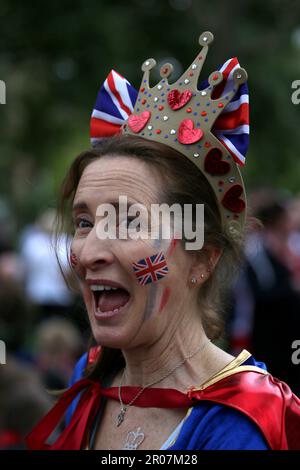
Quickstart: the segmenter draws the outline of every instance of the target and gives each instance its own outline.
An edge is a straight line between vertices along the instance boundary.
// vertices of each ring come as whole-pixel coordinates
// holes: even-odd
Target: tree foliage
[[[0,78],[5,81],[7,89],[6,105],[1,105],[0,178],[0,198],[7,198],[16,214],[20,225],[28,221],[40,211],[55,204],[58,188],[67,167],[74,156],[89,145],[89,121],[98,88],[112,67],[120,72],[135,86],[139,86],[141,64],[147,57],[154,57],[158,63],[175,57],[178,72],[188,65],[198,50],[198,36],[202,31],[211,30],[216,37],[204,70],[208,74],[228,58],[236,55],[249,74],[251,113],[251,146],[243,172],[247,188],[264,184],[294,192],[299,190],[300,173],[299,134],[300,106],[293,105],[291,99],[293,81],[300,78],[300,5],[298,1],[260,0],[234,0],[230,2],[193,0],[71,0],[54,0],[48,2],[1,0]]]

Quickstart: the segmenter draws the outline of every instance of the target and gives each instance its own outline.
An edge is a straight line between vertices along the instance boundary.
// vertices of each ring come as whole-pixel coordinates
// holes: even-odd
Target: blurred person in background
[[[66,387],[71,377],[73,369],[79,357],[83,352],[83,342],[79,331],[75,325],[68,320],[63,318],[51,318],[38,325],[34,333],[34,354],[37,367],[43,379],[43,381],[47,389],[62,389]]]
[[[0,198],[0,254],[14,251],[14,245],[16,229],[15,219],[9,205],[5,200]]]
[[[17,449],[24,449],[24,437],[36,422],[46,413],[53,403],[53,400],[45,390],[36,372],[29,366],[25,367],[24,364],[17,361],[8,355],[6,365],[0,367],[0,450]]]
[[[232,351],[242,347],[248,347],[268,365],[271,373],[285,381],[289,384],[295,393],[300,394],[300,367],[292,362],[292,343],[299,338],[300,326],[300,255],[299,246],[296,242],[299,238],[299,216],[293,208],[300,206],[296,200],[283,198],[274,192],[265,188],[252,195],[252,208],[255,216],[262,222],[262,226],[253,230],[246,243],[244,266],[234,288],[233,317],[230,329]]]
[[[296,196],[298,197],[293,198],[290,202],[287,207],[292,224],[294,228],[289,238],[289,246],[292,252],[295,253],[296,257],[300,257],[300,195]],[[300,280],[295,282],[295,288],[298,289],[300,284]]]
[[[24,287],[25,277],[24,263],[14,247],[14,225],[11,213],[3,210],[3,205],[0,204],[0,309],[0,339],[5,342],[7,350],[16,357],[25,362],[33,360],[27,344],[32,325],[34,314],[34,310],[33,306],[27,297]]]
[[[5,280],[0,276],[0,339],[6,343],[7,350],[21,361],[28,362],[32,362],[33,360],[29,345],[30,341],[31,330],[33,325],[34,309],[24,294],[24,289],[17,283]],[[3,271],[0,258],[0,272]]]
[[[35,224],[26,228],[23,233],[20,239],[20,251],[25,269],[25,288],[27,297],[37,308],[39,313],[37,320],[38,322],[53,316],[59,316],[66,317],[73,320],[72,311],[74,306],[75,296],[66,285],[65,281],[62,275],[56,258],[54,254],[53,243],[53,234],[56,214],[54,210],[48,209],[39,216]],[[68,272],[68,260],[67,247],[68,243],[67,236],[62,235],[58,252],[60,262],[66,272]]]

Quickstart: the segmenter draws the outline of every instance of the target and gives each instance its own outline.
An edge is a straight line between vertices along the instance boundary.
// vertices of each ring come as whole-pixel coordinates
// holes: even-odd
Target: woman
[[[269,376],[263,363],[259,363],[245,350],[235,358],[214,344],[221,331],[218,313],[223,307],[223,296],[240,259],[245,218],[245,198],[243,185],[236,161],[241,152],[227,151],[238,142],[226,139],[216,129],[217,116],[224,125],[223,110],[233,98],[233,113],[242,104],[247,104],[240,89],[247,76],[235,59],[227,62],[220,71],[210,75],[208,83],[198,90],[197,80],[212,37],[211,33],[203,33],[199,40],[202,50],[185,74],[173,85],[166,80],[172,68],[167,64],[161,69],[162,81],[155,87],[149,89],[148,76],[154,62],[151,58],[143,64],[144,77],[137,97],[126,80],[112,72],[101,89],[92,118],[91,136],[96,148],[82,153],[73,163],[64,183],[62,195],[63,215],[71,202],[75,229],[72,247],[71,263],[80,283],[94,339],[98,346],[80,360],[76,368],[71,387],[27,438],[28,448],[41,449],[242,449],[297,448],[299,437],[299,402],[286,385]],[[152,205],[164,203],[170,208],[175,202],[182,208],[187,204],[204,204],[204,244],[199,247],[190,242],[190,233],[177,233],[180,227],[163,218],[157,236],[151,238],[158,223],[149,226],[149,219],[153,222]],[[105,219],[105,212],[114,207],[121,213],[119,196],[126,196],[131,205],[140,207],[139,230],[135,230],[136,219],[124,216],[117,222],[113,213]],[[68,408],[67,426],[55,443],[50,446],[45,442]],[[187,217],[195,229],[200,226],[195,211]],[[119,114],[126,117],[124,124],[114,115],[117,104]],[[170,225],[170,235],[164,238],[162,229]],[[130,229],[131,237],[123,238],[126,228]],[[289,411],[288,418],[283,411],[283,402]],[[106,237],[103,222],[110,226]],[[110,97],[112,111],[107,118]],[[136,103],[130,110],[130,100]]]

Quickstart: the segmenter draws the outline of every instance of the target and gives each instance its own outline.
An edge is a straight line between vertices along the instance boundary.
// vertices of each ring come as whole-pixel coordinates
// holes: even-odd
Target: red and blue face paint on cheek
[[[140,259],[138,262],[131,263],[136,277],[141,287],[150,283],[156,282],[163,278],[167,275],[169,271],[165,257],[162,251],[158,252],[158,253],[148,257]]]
[[[158,313],[161,313],[163,309],[164,309],[167,304],[171,293],[171,289],[169,287],[165,287],[162,294],[159,308]]]
[[[171,241],[169,248],[167,252],[167,255],[168,257],[172,255],[176,247],[178,240],[179,239],[173,238]]]
[[[76,269],[76,268],[78,264],[78,260],[76,256],[73,252],[74,251],[70,250],[70,263],[72,268],[75,269]]]

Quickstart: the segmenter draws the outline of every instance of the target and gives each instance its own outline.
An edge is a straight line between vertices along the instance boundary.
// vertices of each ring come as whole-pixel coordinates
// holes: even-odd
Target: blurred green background
[[[0,201],[5,202],[15,215],[18,229],[35,218],[42,210],[55,205],[59,186],[69,164],[78,153],[89,146],[89,120],[98,89],[112,67],[126,77],[134,86],[139,87],[141,77],[140,66],[147,57],[154,57],[159,64],[167,60],[175,63],[177,74],[189,65],[198,51],[198,38],[201,31],[209,30],[214,33],[215,39],[204,70],[203,79],[228,58],[236,55],[249,74],[251,122],[251,143],[243,173],[248,190],[264,184],[294,194],[298,193],[300,184],[299,126],[300,120],[300,107],[291,102],[292,82],[300,78],[300,2],[272,0],[233,0],[229,2],[193,0],[71,0],[54,0],[47,2],[1,0],[0,9],[1,32],[0,51],[0,79],[6,82],[6,105],[0,105]]]

